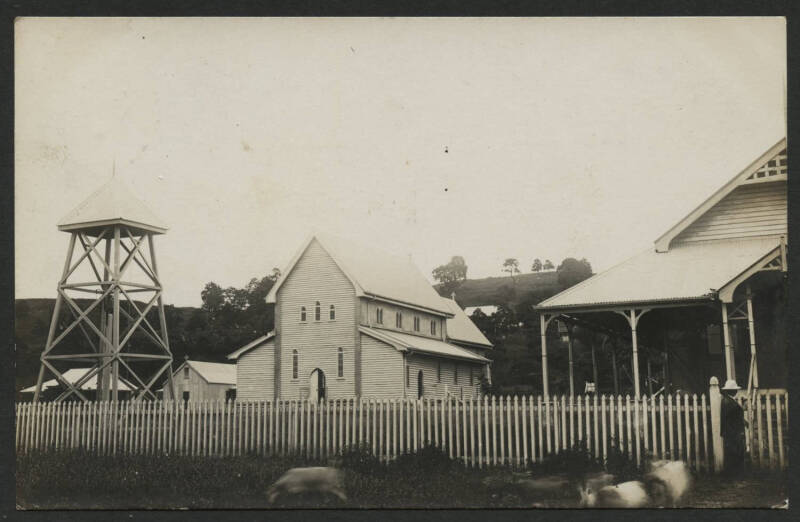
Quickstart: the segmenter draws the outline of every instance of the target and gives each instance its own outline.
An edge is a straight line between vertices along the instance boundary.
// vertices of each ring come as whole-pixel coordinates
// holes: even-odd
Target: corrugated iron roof
[[[132,192],[118,177],[112,177],[112,179],[88,197],[63,218],[58,224],[59,230],[70,230],[121,221],[136,225],[141,225],[157,233],[166,232],[167,226],[139,199]]]
[[[245,353],[261,345],[269,340],[275,336],[274,330],[267,334],[256,339],[247,344],[228,355],[227,358],[230,359],[235,360]]]
[[[74,385],[77,382],[93,368],[74,368],[66,371],[62,375],[66,380]],[[80,386],[80,390],[89,390],[87,391],[97,390],[98,375],[96,374]],[[42,382],[42,390],[62,386],[56,378]],[[124,379],[120,378],[117,389],[120,391],[131,391],[132,388]],[[36,385],[21,390],[21,393],[34,393]]]
[[[690,301],[714,298],[717,291],[779,245],[779,238],[765,238],[717,241],[677,246],[667,252],[659,253],[651,248],[540,303],[536,309],[559,309],[621,304]]]
[[[370,336],[387,343],[403,351],[420,352],[438,356],[474,361],[475,362],[489,362],[489,360],[481,356],[475,354],[465,349],[439,340],[408,334],[386,330],[361,326],[358,330],[362,333]]]
[[[370,296],[422,308],[449,316],[451,312],[429,282],[407,257],[392,255],[377,248],[356,243],[334,236],[316,234],[306,242],[271,290],[267,297],[267,302],[274,302],[279,288],[286,279],[306,248],[315,238],[356,286],[357,294]]]
[[[186,363],[206,380],[209,384],[225,384],[236,385],[237,381],[236,372],[236,364],[217,363],[198,361],[187,360]]]
[[[483,346],[490,348],[493,346],[490,342],[455,301],[448,298],[442,297],[442,299],[454,315],[454,317],[446,319],[447,337],[452,340]]]

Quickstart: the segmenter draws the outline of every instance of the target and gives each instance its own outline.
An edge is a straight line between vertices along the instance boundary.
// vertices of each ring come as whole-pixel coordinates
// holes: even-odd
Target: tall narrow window
[[[335,320],[335,307],[332,303],[329,308],[329,319],[331,320]]]
[[[454,384],[458,384],[458,365],[456,364],[454,364]]]
[[[437,331],[436,324],[437,324],[435,320],[431,320],[430,327],[431,336],[432,335],[436,336],[436,329]]]
[[[301,322],[305,322],[307,318],[307,314],[306,309],[304,306],[301,306],[300,311],[300,320]]]
[[[183,373],[184,379],[189,379],[189,368],[188,363],[184,368]]]
[[[383,324],[383,309],[381,308],[377,308],[376,311],[376,320],[377,324]]]
[[[438,362],[437,365],[437,382],[441,382],[441,362]]]
[[[414,331],[419,332],[420,330],[420,320],[419,316],[414,316],[413,323]]]
[[[473,371],[471,367],[470,366],[469,373],[469,385],[472,386],[474,385],[474,380]]]
[[[338,377],[343,377],[343,348],[339,346],[338,351]]]
[[[292,353],[292,379],[298,379],[299,369],[299,357],[298,352],[295,348]]]
[[[410,385],[410,366],[406,366],[406,387],[409,387]]]
[[[397,313],[396,311],[396,328],[402,328],[403,324],[402,317],[402,313],[398,311]]]
[[[319,301],[317,301],[315,305],[315,319],[316,321],[320,321],[321,317],[321,306]]]

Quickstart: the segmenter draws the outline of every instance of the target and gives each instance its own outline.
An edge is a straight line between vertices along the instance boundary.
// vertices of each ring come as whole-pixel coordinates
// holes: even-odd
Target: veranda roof
[[[540,310],[595,309],[617,305],[689,302],[715,299],[718,291],[780,245],[780,238],[769,237],[753,239],[726,240],[675,246],[667,252],[660,253],[651,248],[540,303],[536,308]]]
[[[265,343],[269,340],[276,336],[274,330],[263,336],[259,337],[242,347],[236,350],[227,356],[228,359],[236,360],[242,355],[247,352]]]
[[[402,351],[418,352],[436,356],[466,360],[483,363],[490,362],[486,358],[475,354],[463,348],[439,340],[408,334],[362,326],[358,329],[362,333],[389,344]]]
[[[493,346],[490,342],[455,301],[451,299],[442,297],[443,302],[445,303],[453,314],[453,317],[446,320],[447,333],[447,337],[454,341],[458,341],[486,348],[490,348]]]

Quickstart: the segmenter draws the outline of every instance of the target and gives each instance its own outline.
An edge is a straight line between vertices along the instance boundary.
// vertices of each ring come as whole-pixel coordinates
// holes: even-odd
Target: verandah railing
[[[263,455],[297,454],[326,459],[356,445],[367,444],[375,455],[386,461],[430,443],[470,466],[521,466],[583,443],[595,457],[605,459],[615,447],[640,463],[647,453],[656,458],[681,458],[699,471],[713,468],[710,409],[706,395],[672,395],[643,398],[595,396],[558,396],[545,400],[542,396],[486,397],[472,400],[402,399],[339,399],[321,402],[299,401],[160,402],[28,403],[16,405],[16,447],[19,452],[80,448],[101,454],[175,454],[221,456],[255,453]]]

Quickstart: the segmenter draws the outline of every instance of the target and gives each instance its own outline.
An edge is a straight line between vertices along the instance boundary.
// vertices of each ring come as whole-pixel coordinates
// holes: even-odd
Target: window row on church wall
[[[323,314],[323,307],[319,301],[316,301],[312,311],[314,321],[321,321]],[[331,304],[327,306],[326,314],[328,320],[332,321],[336,319],[335,304]],[[301,306],[299,312],[300,322],[307,322],[310,314],[305,306]]]
[[[367,304],[362,312],[362,319],[366,324],[409,332],[418,333],[422,335],[439,338],[441,334],[439,323],[441,319],[427,314],[387,304],[378,304],[371,302]]]

